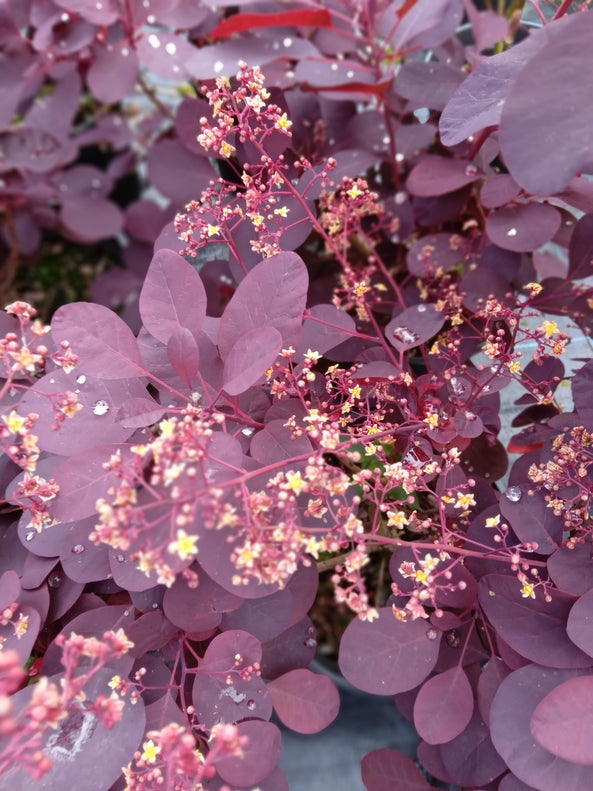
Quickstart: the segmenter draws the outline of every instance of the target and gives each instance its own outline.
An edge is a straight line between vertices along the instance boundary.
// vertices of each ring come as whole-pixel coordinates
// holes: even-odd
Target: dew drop
[[[219,73],[224,69],[224,63],[220,61],[216,61],[214,65],[214,72],[218,74]]]
[[[331,68],[332,71],[337,71],[338,69],[339,68],[337,63],[332,63],[330,68]]]
[[[91,180],[91,186],[95,189],[99,189],[102,185],[101,179],[95,178]]]
[[[438,638],[438,634],[439,634],[437,630],[432,628],[430,628],[426,631],[426,635],[427,639],[431,640],[435,640]]]
[[[152,48],[159,48],[161,44],[160,40],[156,34],[150,34],[148,37],[148,42]]]
[[[246,707],[247,705],[248,710],[252,711],[255,710],[256,706],[256,704],[254,700],[253,699],[249,699],[247,702]]]
[[[119,554],[115,556],[115,558],[117,561],[117,562],[121,563],[125,562],[126,559],[124,555],[123,554]]]
[[[315,648],[317,645],[317,641],[314,637],[309,637],[304,641],[304,645],[309,648]]]
[[[93,406],[93,413],[98,416],[102,416],[108,413],[110,408],[108,403],[103,400],[98,400]]]
[[[279,44],[276,40],[274,43],[273,41],[272,48],[274,50],[278,50],[279,48]]]
[[[143,0],[142,5],[145,9],[146,8],[150,7],[150,0]]]
[[[400,191],[395,194],[394,198],[395,202],[397,205],[401,205],[406,202],[407,198],[407,193],[403,191]]]
[[[474,413],[470,411],[466,411],[465,414],[465,418],[470,422],[474,422],[477,418],[477,417]]]
[[[81,544],[76,544],[71,548],[71,552],[74,554],[80,554],[85,551],[85,547]]]
[[[522,489],[518,486],[510,486],[504,493],[505,497],[512,502],[519,502],[522,496]]]
[[[55,379],[53,378],[51,378],[50,381],[51,384],[55,384]]]
[[[125,610],[123,614],[124,616],[128,616],[129,614],[129,610]]]
[[[478,172],[478,171],[477,167],[471,164],[469,164],[465,169],[465,175],[469,177],[471,177],[475,176]]]
[[[159,606],[157,602],[154,602],[152,605],[152,609],[158,609]]]
[[[31,541],[34,537],[35,536],[35,532],[30,532],[26,534],[25,539],[27,542]]]
[[[287,37],[283,39],[283,46],[287,48],[292,46],[293,40],[289,37]]]
[[[153,24],[155,23],[156,19],[154,15],[148,15],[147,18],[147,23],[152,25]]]
[[[165,50],[168,54],[173,55],[177,52],[177,48],[176,44],[172,42],[168,42],[165,46]]]
[[[516,228],[512,228],[507,231],[507,236],[511,237],[515,237],[517,234],[518,233]]]
[[[83,374],[82,374],[77,377],[76,382],[79,384],[84,384],[86,381],[86,376]]]
[[[354,71],[350,70],[346,73],[347,78],[352,79],[354,76]]]
[[[241,433],[245,436],[249,437],[250,436],[254,433],[254,428],[248,427],[246,427],[241,430]]]
[[[424,304],[419,304],[417,307],[418,312],[422,313],[426,311],[427,309],[426,305]]]
[[[49,575],[48,580],[48,586],[55,589],[60,587],[64,576],[62,572],[56,571]]]
[[[450,647],[454,648],[458,647],[461,643],[461,636],[458,630],[452,629],[446,633],[445,638],[447,643]]]
[[[385,145],[389,145],[390,141],[391,143],[391,138],[388,136],[384,136],[382,139],[382,143]]]
[[[405,158],[404,154],[400,152],[398,152],[395,156],[395,161],[399,163],[403,162]]]
[[[70,15],[67,13],[62,13],[60,17],[60,21],[64,23],[68,23],[70,20]]]
[[[97,10],[101,10],[103,7],[103,6],[102,2],[97,2],[95,7],[96,7]]]
[[[126,47],[122,47],[121,51],[121,55],[126,58],[129,54],[129,49]]]

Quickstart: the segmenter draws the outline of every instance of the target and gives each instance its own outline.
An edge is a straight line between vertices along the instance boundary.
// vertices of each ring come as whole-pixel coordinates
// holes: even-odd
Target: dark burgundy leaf
[[[123,229],[124,217],[119,207],[107,199],[82,195],[66,196],[61,200],[60,218],[69,233],[77,240],[85,242],[94,242],[108,237],[115,236]]]
[[[247,745],[243,748],[241,756],[223,757],[215,763],[217,771],[226,782],[235,786],[239,785],[243,786],[260,783],[268,777],[276,767],[281,755],[281,733],[277,726],[271,723],[257,720],[242,722],[238,724],[239,735],[247,737]]]
[[[494,208],[498,208],[511,202],[521,191],[520,187],[509,174],[495,174],[488,175],[482,186],[480,193],[480,198],[483,206],[490,209]]]
[[[453,146],[464,141],[485,128],[498,125],[506,98],[518,74],[531,57],[546,45],[547,30],[545,28],[504,52],[484,59],[461,84],[442,112],[439,124],[441,139],[444,145]]]
[[[228,592],[209,577],[203,569],[198,568],[198,587],[194,589],[189,586],[186,580],[178,576],[173,585],[165,590],[163,601],[163,611],[172,623],[189,633],[203,631],[218,626],[224,613],[239,608],[243,601],[239,596]]]
[[[151,184],[172,201],[175,207],[180,210],[191,200],[198,199],[202,190],[206,189],[210,180],[217,176],[208,158],[195,156],[177,139],[163,139],[154,144],[149,150],[147,158]],[[179,249],[183,246],[179,241]]]
[[[476,166],[463,160],[455,160],[435,155],[427,155],[413,168],[407,179],[406,186],[412,195],[423,197],[433,197],[453,192],[479,179],[482,175]]]
[[[96,546],[88,539],[98,520],[94,515],[89,518],[77,521],[68,531],[62,541],[60,555],[61,564],[64,572],[70,579],[78,582],[85,583],[107,579],[110,571],[107,545]],[[72,549],[83,546],[83,551],[72,552]]]
[[[395,750],[386,748],[371,751],[363,758],[361,768],[363,782],[367,791],[428,791],[432,788],[415,764],[408,756]]]
[[[284,419],[267,421],[265,428],[253,436],[250,447],[251,456],[263,464],[270,464],[284,459],[288,460],[312,451],[312,443],[305,434],[299,437],[293,438],[292,432]]]
[[[554,755],[580,765],[593,766],[593,744],[590,737],[593,726],[593,676],[585,676],[567,680],[560,684],[543,698],[535,708],[530,721],[531,732],[539,744]]]
[[[590,656],[593,656],[593,636],[591,632],[591,608],[593,600],[593,587],[582,595],[571,608],[567,624],[567,634],[574,644]]]
[[[541,203],[528,203],[501,209],[489,215],[486,224],[486,231],[490,240],[501,248],[518,252],[533,251],[552,239],[560,227],[561,219],[560,212],[555,207]]]
[[[18,598],[21,588],[19,580],[19,575],[13,570],[5,571],[0,578],[0,611],[2,611],[18,600]]]
[[[566,547],[560,548],[548,558],[548,570],[551,578],[556,586],[561,590],[579,597],[593,587],[593,548],[590,540],[586,540],[582,543],[578,543],[572,550]]]
[[[412,689],[420,684],[431,672],[437,662],[441,634],[422,619],[403,623],[397,620],[389,607],[379,608],[379,618],[372,622],[356,619],[349,624],[340,643],[339,662],[340,668],[346,679],[360,689],[374,694],[391,695]]]
[[[262,654],[261,669],[262,677],[266,679],[273,679],[297,667],[308,667],[315,656],[317,648],[316,631],[310,618],[307,616],[268,642],[262,644]]]
[[[582,278],[591,276],[593,273],[593,214],[587,214],[579,219],[575,227],[570,241],[569,252],[569,265],[568,276],[571,278]]]
[[[572,394],[575,408],[581,419],[589,421],[593,418],[593,403],[591,398],[591,394],[593,385],[593,360],[591,360],[576,372],[572,380]]]
[[[587,99],[586,86],[593,81],[593,63],[589,55],[591,37],[593,33],[593,14],[570,14],[545,28],[547,41],[545,48],[533,55],[518,76],[505,100],[500,121],[500,142],[502,154],[510,173],[523,188],[536,195],[549,195],[562,190],[582,167],[593,159],[593,142],[586,130],[593,125],[593,110]],[[579,75],[578,79],[571,79],[569,75]],[[524,140],[530,140],[532,144],[525,146]],[[575,124],[575,111],[579,122]]]
[[[153,399],[141,397],[126,399],[117,412],[117,421],[125,428],[140,428],[157,423],[163,416],[166,412],[166,408],[161,406]]]
[[[338,691],[334,683],[329,677],[314,673],[306,668],[293,670],[269,682],[267,688],[277,715],[285,726],[299,733],[308,734],[318,733],[334,721],[338,713],[340,702]]]
[[[319,304],[314,306],[307,312],[303,324],[301,340],[295,356],[297,360],[310,349],[323,354],[351,337],[356,331],[355,322],[349,314],[330,304]]]
[[[131,204],[125,211],[125,229],[136,241],[153,244],[157,238],[161,230],[166,225],[167,213],[152,200],[138,200]]]
[[[492,656],[483,669],[478,680],[477,691],[477,702],[482,719],[488,726],[490,721],[490,708],[495,695],[501,683],[511,672],[509,667],[498,657]]]
[[[149,651],[155,651],[163,647],[174,637],[178,630],[163,614],[159,609],[142,615],[129,626],[126,633],[127,637],[134,643],[134,648],[130,650],[132,655],[139,658]],[[143,683],[150,686],[152,680],[144,676]]]
[[[525,543],[537,543],[537,552],[543,554],[550,554],[556,550],[562,542],[564,526],[564,519],[562,515],[556,516],[553,509],[549,508],[544,494],[536,490],[531,495],[526,487],[512,486],[506,489],[500,500],[500,508],[502,516],[509,522],[517,536]]]
[[[418,0],[412,3],[408,2],[403,4],[395,3],[388,6],[382,16],[379,31],[397,52],[409,49],[422,49],[436,47],[450,37],[455,31],[461,22],[463,15],[463,9],[461,3],[457,0]]]
[[[175,370],[189,387],[199,370],[200,362],[199,347],[191,331],[185,327],[180,327],[173,332],[167,343],[167,350],[169,359]]]
[[[147,273],[140,296],[140,312],[144,325],[152,335],[166,345],[174,332],[179,329],[188,329],[196,340],[204,322],[207,300],[205,289],[196,270],[179,255],[171,250],[161,249],[154,255]]]
[[[242,281],[228,304],[220,321],[217,341],[222,357],[226,358],[237,341],[252,329],[264,327],[273,327],[280,332],[284,348],[298,344],[308,285],[308,276],[306,268],[300,257],[293,252],[284,252],[266,259],[253,268]]]
[[[580,791],[593,786],[593,767],[580,765],[557,757],[535,742],[530,725],[531,718],[537,706],[547,695],[564,682],[582,675],[578,670],[558,670],[536,664],[531,664],[510,674],[502,683],[494,699],[491,709],[491,732],[494,745],[514,775],[530,787],[543,791]]]
[[[73,351],[78,357],[76,373],[86,373],[101,379],[122,379],[144,375],[145,371],[138,348],[136,340],[128,326],[112,311],[100,305],[82,302],[77,302],[60,307],[55,313],[52,322],[52,336],[57,343],[68,341]]]
[[[221,629],[225,631],[236,629],[244,629],[262,642],[270,641],[286,630],[290,623],[293,605],[293,595],[287,587],[266,597],[246,600],[241,606],[223,614],[221,621]]]
[[[42,738],[41,750],[54,762],[41,781],[19,768],[5,776],[5,782],[0,780],[0,788],[4,791],[14,788],[20,791],[34,791],[41,787],[61,789],[78,787],[83,777],[92,778],[92,791],[109,791],[121,775],[121,767],[129,764],[141,742],[145,727],[144,703],[140,698],[134,706],[127,702],[122,711],[121,719],[108,731],[91,712],[85,712],[83,707],[70,712],[66,718],[59,721],[56,728],[48,728]],[[108,698],[112,692],[108,684],[114,674],[111,668],[101,668],[87,683],[84,690],[87,699],[94,702],[101,694]],[[35,688],[30,685],[12,697],[18,712],[29,701]],[[59,687],[61,677],[53,676],[48,680]],[[101,755],[101,760],[97,762],[97,755]]]
[[[398,72],[395,87],[399,95],[411,101],[413,108],[427,107],[434,110],[442,110],[464,78],[463,72],[457,68],[437,61],[418,61],[407,61]]]
[[[445,319],[444,314],[438,311],[434,304],[420,304],[407,308],[390,321],[385,328],[385,335],[388,341],[400,352],[409,350],[425,343],[437,334],[443,326]]]
[[[472,688],[465,672],[459,665],[430,678],[420,689],[414,705],[414,724],[421,738],[430,744],[440,744],[452,740],[465,729],[472,717],[474,704]]]
[[[138,76],[138,60],[136,52],[131,47],[128,39],[124,39],[114,44],[107,44],[104,49],[99,50],[93,59],[86,76],[88,86],[96,98],[103,102],[110,104],[118,102],[133,93]],[[112,78],[116,70],[118,79]]]
[[[282,335],[275,327],[271,326],[255,327],[239,337],[225,356],[222,386],[229,395],[235,396],[244,392],[258,381],[273,364],[282,347]]]
[[[480,581],[479,590],[480,603],[491,624],[511,648],[526,658],[550,667],[565,668],[581,668],[593,666],[593,659],[581,650],[571,641],[566,633],[568,615],[575,598],[558,590],[551,592],[552,601],[547,602],[541,594],[534,599],[522,595],[522,588],[517,579],[509,576],[492,574],[485,577]]]
[[[152,31],[145,31],[144,35],[139,36],[136,41],[136,49],[140,63],[165,80],[184,81],[191,75],[186,66],[195,54],[195,48],[186,37],[173,32],[152,29]]]
[[[454,739],[442,745],[440,749],[444,767],[451,777],[454,783],[463,786],[483,786],[496,778],[506,770],[505,762],[495,749],[491,740],[489,731],[484,723],[476,705],[473,716],[465,730]]]

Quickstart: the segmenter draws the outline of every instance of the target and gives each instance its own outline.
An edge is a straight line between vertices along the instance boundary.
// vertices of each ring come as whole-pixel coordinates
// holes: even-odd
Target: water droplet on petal
[[[52,588],[58,588],[61,584],[63,580],[64,576],[62,572],[56,571],[49,575],[48,580],[48,586]]]
[[[478,169],[475,165],[469,164],[465,169],[465,175],[469,177],[473,177],[474,176],[478,173]]]
[[[81,544],[76,544],[71,548],[71,552],[74,554],[80,554],[85,551],[85,547]]]
[[[452,629],[446,633],[445,638],[447,643],[450,647],[454,648],[458,647],[461,643],[461,636],[458,630]]]
[[[426,631],[426,635],[427,639],[432,640],[436,640],[438,637],[439,632],[436,629],[430,628]]]
[[[518,232],[516,228],[512,228],[507,231],[507,236],[512,237],[516,236]]]
[[[93,412],[95,415],[102,416],[108,413],[110,408],[108,403],[104,400],[98,400],[93,406]]]
[[[86,377],[83,373],[76,378],[76,382],[79,384],[84,384],[86,381]]]
[[[504,493],[505,497],[512,502],[517,502],[521,499],[522,495],[522,489],[518,486],[510,486]]]

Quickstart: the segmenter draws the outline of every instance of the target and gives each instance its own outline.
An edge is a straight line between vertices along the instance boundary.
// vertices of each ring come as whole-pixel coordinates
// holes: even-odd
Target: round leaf
[[[425,682],[417,696],[414,708],[414,723],[420,736],[429,744],[440,744],[450,741],[461,733],[471,720],[474,707],[473,692],[466,674],[459,665],[431,678]]]
[[[541,203],[529,203],[516,206],[506,207],[490,214],[486,222],[486,232],[490,240],[501,248],[517,252],[528,252],[533,251],[552,239],[560,227],[561,221],[561,214],[555,207]]]
[[[584,676],[567,680],[559,685],[543,698],[536,707],[530,720],[531,731],[539,744],[553,754],[568,761],[593,767],[593,741],[590,736],[593,731],[593,676]]]
[[[301,668],[289,672],[268,683],[268,689],[275,711],[284,725],[298,733],[309,734],[317,733],[327,727],[337,716],[340,704],[339,693],[334,683],[329,677],[314,673],[307,669]]]
[[[362,779],[367,791],[408,791],[428,791],[432,788],[415,764],[408,756],[395,750],[386,748],[372,751],[363,758],[361,766]]]
[[[282,347],[282,337],[279,331],[273,327],[265,326],[255,328],[238,338],[225,359],[223,374],[223,388],[230,395],[235,396],[244,392],[258,381],[273,363]]]

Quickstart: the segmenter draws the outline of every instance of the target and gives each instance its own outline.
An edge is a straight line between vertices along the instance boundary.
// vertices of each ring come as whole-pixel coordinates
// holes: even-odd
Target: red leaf
[[[331,16],[326,9],[309,10],[303,9],[270,14],[249,13],[233,15],[219,24],[210,34],[212,41],[216,41],[236,33],[240,33],[260,28],[286,26],[302,26],[322,28],[332,28]]]

